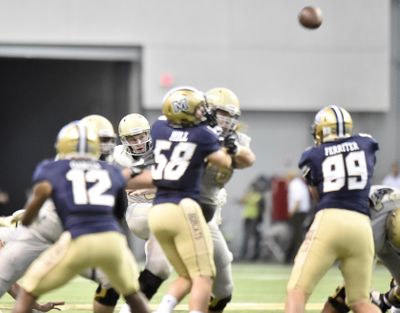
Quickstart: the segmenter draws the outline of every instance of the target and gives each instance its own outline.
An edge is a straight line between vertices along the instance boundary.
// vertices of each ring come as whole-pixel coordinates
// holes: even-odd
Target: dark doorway
[[[131,62],[63,60],[8,58],[0,58],[0,104],[1,108],[0,125],[1,134],[6,137],[1,150],[0,163],[0,187],[9,193],[10,201],[0,214],[5,215],[16,210],[21,209],[26,200],[26,195],[31,185],[31,177],[36,165],[43,159],[55,157],[54,144],[59,129],[68,122],[81,118],[89,114],[97,113],[109,118],[116,128],[121,117],[128,113],[129,107],[129,80],[131,68]]]

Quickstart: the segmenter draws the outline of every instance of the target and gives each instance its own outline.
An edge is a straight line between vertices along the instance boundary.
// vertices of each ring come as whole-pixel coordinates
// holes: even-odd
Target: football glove
[[[226,136],[224,140],[224,148],[225,146],[229,155],[235,156],[238,152],[238,147],[236,139],[236,137],[234,134],[230,134]]]

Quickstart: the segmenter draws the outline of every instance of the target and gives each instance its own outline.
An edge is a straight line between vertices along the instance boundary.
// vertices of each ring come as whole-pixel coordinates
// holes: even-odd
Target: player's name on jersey
[[[189,133],[187,131],[173,130],[169,138],[170,141],[175,142],[184,142],[188,141],[188,137]]]
[[[82,160],[74,160],[70,161],[70,167],[74,169],[88,170],[89,169],[101,169],[101,165],[92,161]]]
[[[357,143],[353,141],[349,142],[345,142],[341,144],[330,146],[324,148],[325,154],[325,156],[329,156],[339,154],[339,153],[355,151],[360,150],[360,149]]]

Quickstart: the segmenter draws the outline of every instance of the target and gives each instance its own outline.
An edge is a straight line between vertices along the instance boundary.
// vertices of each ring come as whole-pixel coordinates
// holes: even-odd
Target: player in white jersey
[[[209,307],[209,312],[217,313],[222,312],[231,299],[233,287],[233,282],[231,270],[231,264],[233,257],[223,236],[219,228],[221,221],[221,209],[226,201],[226,191],[224,187],[231,177],[234,169],[226,169],[208,164],[202,177],[200,203],[205,218],[208,223],[212,238],[214,247],[214,259],[217,270],[212,289],[212,298]],[[238,119],[241,115],[239,101],[236,96],[231,90],[224,88],[215,88],[210,90],[206,94],[207,100],[211,111],[208,116],[212,125],[220,135],[224,145],[233,155],[233,162],[236,168],[245,168],[250,166],[255,162],[255,157],[250,148],[250,137],[238,131]],[[146,263],[153,263],[152,258],[164,258],[162,251],[156,249],[156,253],[146,259]],[[164,268],[167,274],[165,264],[157,263],[165,267],[158,267],[158,269]],[[126,313],[127,306],[124,306],[121,312]],[[147,213],[146,211],[146,224],[147,222]],[[165,280],[169,276],[164,276]],[[141,219],[144,224],[145,220]]]
[[[139,277],[140,288],[147,298],[151,299],[158,289],[162,282],[168,278],[172,269],[162,250],[154,236],[150,234],[147,217],[155,195],[155,189],[149,189],[131,190],[127,189],[128,205],[126,217],[129,227],[133,233],[141,239],[146,240],[145,249],[146,259],[145,266]],[[127,115],[121,119],[118,128],[118,133],[122,144],[115,147],[113,154],[113,158],[114,164],[123,168],[130,168],[139,162],[142,162],[151,165],[153,156],[152,151],[152,143],[150,135],[150,125],[146,118],[140,114],[133,113]],[[96,297],[95,295],[94,310],[97,313],[105,313],[112,312],[118,300],[119,296],[107,283],[103,283],[98,286]]]
[[[55,236],[60,235],[59,229],[53,227],[52,223],[44,223],[45,226],[49,224],[50,228],[44,233],[37,232],[38,225],[43,221],[43,214],[32,226],[31,230],[21,226],[16,227],[22,210],[15,212],[12,216],[5,218],[11,223],[0,228],[0,298],[7,292],[15,299],[20,287],[16,282],[23,274],[32,261],[37,258],[40,253],[52,244],[45,238],[54,231]],[[58,306],[64,304],[64,302],[49,302],[44,304],[34,303],[34,311],[46,312],[52,309],[58,309]],[[43,210],[51,210],[52,202],[45,203]]]
[[[226,88],[214,88],[206,92],[206,98],[212,115],[215,119],[215,128],[219,128],[222,144],[232,156],[232,161],[233,167],[229,169],[219,167],[214,165],[208,164],[202,177],[201,188],[200,204],[210,229],[214,247],[214,258],[216,269],[216,276],[214,279],[212,290],[212,298],[209,308],[209,312],[217,313],[222,312],[232,298],[233,284],[231,269],[231,264],[233,257],[223,236],[219,227],[221,223],[221,210],[226,201],[227,194],[224,186],[230,179],[233,173],[234,169],[251,167],[255,160],[255,156],[250,147],[250,137],[238,130],[238,120],[241,114],[239,101],[236,95],[230,90]]]
[[[369,196],[369,200],[371,211],[371,218],[376,256],[389,271],[393,278],[392,288],[387,293],[383,294],[376,292],[371,293],[372,302],[378,305],[382,312],[386,312],[391,306],[400,307],[400,289],[398,285],[400,281],[400,190],[389,186],[377,185],[372,185],[370,191]],[[323,310],[324,313],[342,313],[349,312],[350,309],[345,302],[346,295],[344,286],[339,286],[335,294],[329,298]]]
[[[55,211],[54,203],[50,200],[47,200],[40,210],[38,218],[28,227],[18,226],[16,233],[7,244],[0,252],[0,299],[4,294],[18,279],[22,277],[29,265],[45,250],[58,240],[63,230],[61,223]],[[101,158],[106,159],[112,151],[113,144],[115,147],[115,134],[111,123],[104,117],[100,115],[90,115],[81,120],[91,124],[98,132],[101,143]],[[89,270],[82,273],[82,276],[96,281],[100,281],[104,278],[100,272],[97,278],[96,271]]]

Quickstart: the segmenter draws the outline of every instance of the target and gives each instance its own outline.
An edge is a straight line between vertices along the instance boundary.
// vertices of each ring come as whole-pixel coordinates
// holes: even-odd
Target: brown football
[[[307,6],[302,9],[298,15],[298,19],[300,24],[304,27],[310,29],[315,29],[321,26],[323,19],[322,13],[321,9],[317,7]]]

